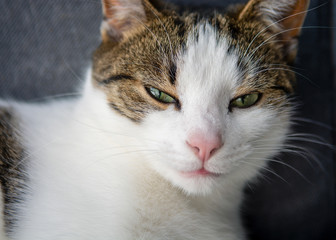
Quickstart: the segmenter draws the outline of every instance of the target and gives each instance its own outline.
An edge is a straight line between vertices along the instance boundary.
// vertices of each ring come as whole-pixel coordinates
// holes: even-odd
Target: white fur
[[[3,213],[3,206],[4,205],[0,204],[0,238],[1,240],[5,240],[7,239],[5,231],[5,227]],[[0,199],[3,199],[2,192],[1,190],[0,193]]]
[[[18,113],[22,123],[21,129],[25,146],[29,151],[29,157],[26,161],[30,181],[29,193],[25,197],[25,204],[21,205],[18,225],[11,236],[12,240],[76,240],[141,239],[145,240],[178,239],[222,239],[231,240],[244,238],[239,216],[239,207],[242,197],[242,190],[246,181],[256,175],[259,168],[266,163],[265,159],[277,151],[284,139],[287,127],[287,115],[278,116],[275,110],[255,107],[228,112],[228,104],[240,84],[239,73],[236,67],[237,57],[227,53],[228,44],[225,39],[218,40],[215,31],[208,25],[203,25],[198,28],[199,36],[190,35],[185,52],[181,52],[179,58],[178,91],[182,107],[180,112],[171,107],[166,110],[149,114],[142,123],[137,124],[114,112],[108,106],[103,93],[92,87],[89,77],[81,99],[38,105],[32,105],[12,103]],[[180,174],[181,171],[192,171],[200,168],[200,162],[186,143],[187,136],[195,130],[210,134],[220,132],[225,144],[205,165],[208,170],[222,174],[218,177],[187,178]],[[257,151],[257,147],[266,148],[270,151]],[[241,161],[251,162],[246,164]]]

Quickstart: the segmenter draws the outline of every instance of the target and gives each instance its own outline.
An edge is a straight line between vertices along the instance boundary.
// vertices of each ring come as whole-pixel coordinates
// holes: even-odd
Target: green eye
[[[165,103],[174,103],[177,101],[174,98],[166,93],[159,90],[153,87],[149,87],[147,88],[146,88],[150,95],[159,101]]]
[[[244,95],[237,98],[231,101],[230,106],[230,108],[246,108],[250,107],[256,103],[259,99],[260,98],[260,94],[258,93],[252,93],[250,94]]]

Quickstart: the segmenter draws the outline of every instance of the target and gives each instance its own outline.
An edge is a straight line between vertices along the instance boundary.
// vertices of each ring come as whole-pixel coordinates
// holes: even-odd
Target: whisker
[[[144,26],[152,35],[155,40],[159,45],[161,51],[166,57],[168,60],[168,57],[161,43],[156,35],[153,31],[149,29],[149,27],[134,15],[130,16],[134,18],[138,21],[138,22]]]
[[[32,99],[27,101],[27,102],[32,103],[40,102],[42,101],[46,101],[62,98],[67,97],[71,97],[82,96],[82,93],[80,92],[73,92],[71,93],[67,93],[59,94],[48,96],[43,97],[39,98]]]
[[[153,76],[157,76],[157,74],[156,74],[149,69],[152,68],[156,70],[161,74],[163,75],[168,79],[171,74],[169,74],[169,75],[160,68],[152,64],[148,64],[142,63],[143,64],[135,63],[126,63],[125,66],[133,65],[136,66],[141,67],[145,67],[146,69],[146,71],[150,72]],[[95,77],[96,77],[101,80],[104,80],[105,78],[105,77],[96,73],[93,73]],[[106,65],[101,65],[105,67],[110,66],[110,64],[109,64],[104,64]]]
[[[299,121],[313,124],[320,127],[324,128],[328,130],[335,131],[335,129],[333,129],[330,125],[317,121],[306,118],[300,117],[292,117],[292,120],[295,121]]]
[[[66,58],[65,60],[63,56],[62,59],[62,61],[64,64],[76,79],[80,82],[84,82],[83,78],[82,78],[77,74],[76,73],[71,67],[66,60]]]
[[[256,67],[255,67],[251,69],[246,70],[249,71],[254,71],[260,69],[264,69],[266,67],[274,67],[272,66],[280,67],[284,67],[289,69],[289,66],[285,64],[266,64],[262,65],[256,64]],[[303,70],[305,69],[290,66],[290,69]]]
[[[251,59],[256,51],[260,48],[266,44],[268,44],[271,39],[277,36],[282,34],[293,30],[304,29],[334,29],[334,27],[318,26],[305,26],[301,27],[297,27],[283,30],[274,34],[261,43],[261,44],[254,49],[254,51],[246,56],[244,56],[244,58],[246,57],[250,59]]]
[[[112,154],[102,158],[96,159],[95,161],[91,162],[84,167],[86,167],[88,168],[92,166],[97,163],[101,163],[101,162],[106,160],[110,160],[117,157],[124,156],[128,154],[140,153],[153,154],[157,153],[157,151],[155,150],[147,149],[145,150],[138,150],[123,152]]]
[[[321,138],[317,136],[310,134],[293,134],[286,137],[290,140],[295,140],[303,142],[307,142],[316,144],[327,147],[333,150],[336,150],[335,146],[334,146],[331,144],[327,143]],[[307,139],[307,137],[314,138],[317,140],[311,139]]]
[[[173,56],[173,50],[171,40],[167,30],[165,26],[157,14],[150,8],[149,8],[151,11],[156,17],[157,18],[164,29],[166,35],[169,42],[170,49],[171,53],[171,56]],[[147,3],[146,1],[145,4]]]
[[[39,148],[33,151],[29,151],[28,154],[23,157],[19,162],[14,165],[13,165],[11,169],[14,170],[16,169],[32,157],[38,155],[38,153],[39,153],[44,150],[48,147],[60,140],[60,138],[55,138],[54,140],[47,142],[42,145],[39,146]]]
[[[94,152],[100,152],[109,151],[113,151],[117,149],[133,148],[146,148],[146,146],[142,145],[123,145],[121,146],[115,146],[103,148],[94,150]]]
[[[289,185],[290,185],[288,181],[287,181],[282,177],[274,171],[266,167],[258,166],[260,165],[253,164],[250,162],[245,161],[241,160],[240,162],[248,165],[252,165],[250,166],[261,168],[261,169],[273,174],[274,175],[276,176],[285,182]]]
[[[314,85],[317,86],[316,84],[312,82],[309,78],[298,72],[291,69],[281,68],[266,68],[268,69],[263,69],[254,73],[256,75],[263,72],[267,71],[276,70],[281,70],[291,72],[302,77]]]
[[[113,132],[103,129],[90,125],[81,121],[77,119],[76,122],[89,128],[94,129],[101,132],[105,134],[106,133],[112,135],[116,135],[126,137],[132,138],[138,140],[139,138],[137,136],[127,135],[125,133],[117,132]],[[154,144],[158,142],[152,139],[145,138],[141,138],[141,140],[148,141],[149,141]]]
[[[307,179],[299,170],[292,166],[282,161],[277,160],[273,159],[267,159],[268,162],[272,162],[277,163],[281,165],[283,165],[289,168],[299,175],[301,177],[310,184],[312,184],[312,182]],[[251,159],[253,160],[260,161],[264,161],[263,159],[259,159],[255,158],[256,159]]]
[[[322,171],[326,173],[326,170],[322,164],[314,154],[309,150],[307,148],[295,145],[291,145],[287,143],[286,143],[281,146],[283,147],[275,148],[271,148],[259,147],[255,147],[255,150],[258,150],[259,153],[265,153],[270,154],[274,152],[274,150],[276,150],[281,153],[285,153],[294,154],[299,156],[308,161],[311,166],[313,167],[313,166],[310,160],[314,161],[319,167]],[[259,152],[261,151],[259,150],[267,150],[265,151]]]

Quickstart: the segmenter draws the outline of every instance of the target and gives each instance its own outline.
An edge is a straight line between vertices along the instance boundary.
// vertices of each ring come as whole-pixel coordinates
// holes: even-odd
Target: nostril
[[[201,152],[200,151],[200,149],[199,148],[195,146],[194,148],[193,146],[194,151],[197,153]]]
[[[220,136],[215,136],[211,137],[201,134],[195,134],[186,141],[187,144],[199,159],[204,162],[211,158],[223,145],[223,144],[222,140]]]
[[[219,148],[215,148],[210,151],[210,156],[212,156],[218,149]]]
[[[186,140],[187,145],[191,148],[193,152],[197,155],[200,151],[199,147],[195,146],[187,141]]]

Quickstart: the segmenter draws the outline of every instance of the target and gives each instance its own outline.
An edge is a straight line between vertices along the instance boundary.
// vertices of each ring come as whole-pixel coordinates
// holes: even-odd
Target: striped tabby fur
[[[231,6],[226,12],[215,12],[204,14],[193,12],[179,13],[175,7],[163,9],[164,4],[157,1],[141,0],[103,0],[102,42],[93,55],[93,61],[83,88],[82,96],[76,99],[55,101],[37,105],[8,101],[0,102],[0,178],[2,203],[1,240],[7,237],[12,240],[49,240],[166,239],[224,239],[229,240],[246,239],[240,218],[239,209],[245,183],[256,177],[269,159],[280,151],[290,129],[291,104],[290,99],[296,79],[290,67],[296,55],[297,41],[309,0],[251,0],[244,5]],[[252,97],[254,101],[248,105],[244,104]]]

